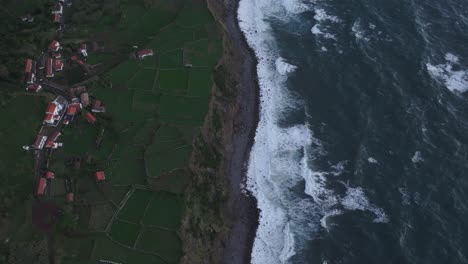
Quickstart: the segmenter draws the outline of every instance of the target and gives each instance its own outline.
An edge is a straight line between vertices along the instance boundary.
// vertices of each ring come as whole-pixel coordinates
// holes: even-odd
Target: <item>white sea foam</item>
[[[371,40],[366,36],[366,33],[362,25],[360,20],[356,20],[358,21],[355,21],[352,27],[352,31],[357,40],[362,40],[367,41]]]
[[[445,56],[446,63],[435,65],[428,63],[426,65],[427,70],[432,77],[438,81],[442,82],[447,88],[453,92],[466,92],[468,89],[468,70],[464,66],[459,64],[459,58],[455,55],[451,53],[447,53]],[[454,69],[454,66],[458,68],[459,69]]]
[[[260,118],[250,156],[248,167],[246,187],[256,198],[260,213],[259,223],[252,253],[252,264],[285,264],[297,252],[296,245],[302,240],[311,239],[320,226],[321,218],[327,226],[327,217],[338,215],[341,198],[327,187],[327,178],[340,175],[346,164],[336,164],[328,171],[314,171],[312,163],[314,155],[325,155],[325,151],[320,141],[314,137],[307,124],[300,124],[289,127],[281,127],[278,122],[288,109],[297,107],[298,103],[287,93],[284,84],[289,74],[297,68],[288,62],[287,58],[281,58],[277,51],[268,22],[268,17],[284,17],[277,14],[296,14],[305,8],[298,0],[284,0],[280,6],[276,0],[240,0],[238,14],[239,24],[250,46],[255,52],[258,61],[257,70],[260,88]],[[315,19],[320,22],[328,21],[334,23],[341,22],[338,18],[327,14],[322,10],[316,10]],[[305,182],[304,192],[307,197],[298,197],[292,188],[297,187],[299,182]],[[368,205],[371,210],[377,212],[379,208]]]
[[[387,223],[389,220],[383,209],[377,207],[369,202],[368,198],[366,197],[362,188],[358,187],[348,187],[346,192],[346,196],[341,200],[342,205],[349,210],[358,210],[363,211],[367,210],[373,213],[376,217],[372,222],[381,223]]]
[[[286,75],[293,72],[297,69],[297,67],[293,65],[286,62],[284,58],[279,57],[275,62],[276,68],[277,71],[282,75]]]
[[[371,157],[370,157],[367,159],[369,163],[376,164],[378,164],[378,162],[375,158]]]
[[[416,163],[424,161],[424,157],[423,159],[421,152],[420,151],[416,151],[413,156],[411,160],[412,160],[413,163]]]

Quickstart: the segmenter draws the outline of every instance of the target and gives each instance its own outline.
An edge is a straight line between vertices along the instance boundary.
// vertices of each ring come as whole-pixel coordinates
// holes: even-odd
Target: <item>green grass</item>
[[[141,155],[140,159],[130,157],[126,156],[119,158],[113,162],[112,167],[108,168],[111,173],[107,178],[113,184],[145,184],[145,171],[144,166],[143,155]]]
[[[134,76],[137,71],[138,71],[139,67],[136,61],[137,60],[128,60],[123,63],[120,64],[108,73],[110,81],[111,81],[113,85],[121,85]]]
[[[171,231],[167,231],[156,229],[146,229],[142,233],[138,242],[136,246],[137,248],[145,251],[154,252],[161,256],[165,260],[170,263],[177,263],[182,255],[181,246],[181,242],[179,238],[175,233]]]
[[[33,171],[33,153],[24,151],[20,146],[32,144],[35,139],[42,121],[45,108],[45,102],[41,98],[30,96],[19,96],[8,100],[4,100],[5,105],[0,108],[0,118],[2,121],[0,125],[0,135],[3,139],[0,144],[1,153],[0,156],[0,169],[4,172],[0,178],[2,182],[1,190],[7,189],[14,190],[24,195],[30,192],[31,188]]]
[[[128,246],[133,247],[134,244],[137,238],[140,231],[140,226],[138,225],[117,220],[115,221],[114,221],[111,228],[110,235],[116,241]]]
[[[156,226],[164,229],[175,230],[179,229],[181,217],[182,211],[182,207],[183,201],[179,199],[176,195],[170,193],[164,192],[158,192],[155,197],[150,203],[146,214],[143,219],[143,224],[148,225]]]
[[[200,68],[193,68],[190,70],[189,77],[189,89],[188,87],[189,92],[189,96],[202,97],[208,97],[210,94],[212,86],[212,72],[210,69]]]
[[[63,141],[65,152],[72,155],[80,155],[87,152],[95,149],[96,141],[99,131],[99,127],[86,124],[80,115],[77,115],[72,123],[73,127],[64,130],[63,135],[59,138],[62,143]]]
[[[202,1],[198,2],[192,1],[194,2],[186,2],[186,4],[180,13],[177,19],[176,23],[180,26],[190,28],[199,25],[212,22],[213,18],[211,14],[206,7]]]
[[[150,177],[157,177],[164,173],[166,173],[173,170],[187,167],[191,151],[191,142],[187,142],[184,138],[183,134],[177,127],[171,126],[163,126],[158,131],[155,136],[151,145],[150,144],[145,153],[145,160],[146,170]]]
[[[177,49],[183,48],[184,44],[194,40],[193,35],[193,30],[180,27],[175,25],[171,25],[166,28],[158,34],[158,36],[153,39],[148,45],[150,47],[154,49],[159,52],[165,52]]]
[[[188,126],[198,126],[202,124],[208,109],[208,98],[190,98],[177,96],[163,95],[161,98],[160,112],[161,118],[163,121],[175,124],[183,125]]]
[[[154,113],[156,110],[159,103],[159,96],[151,92],[139,91],[134,92],[133,103],[132,109],[135,111],[144,111]]]
[[[171,51],[161,54],[159,60],[159,66],[161,69],[170,68],[175,68],[183,66],[183,53],[181,49],[177,49],[172,51]]]
[[[130,189],[128,186],[113,186],[112,189],[111,195],[111,199],[114,204],[118,206],[121,202]]]
[[[140,190],[136,189],[127,201],[124,207],[119,213],[117,217],[120,219],[128,221],[135,223],[139,223],[143,216],[147,205],[149,202],[153,194],[147,191]]]
[[[160,70],[158,80],[159,85],[159,89],[163,94],[180,95],[185,95],[187,90],[187,81],[188,73],[186,69],[182,68],[181,69],[167,70]]]
[[[140,69],[130,80],[127,85],[129,89],[142,90],[152,91],[153,87],[155,78],[155,73],[156,73],[154,69]]]
[[[222,53],[222,48],[220,39],[202,39],[193,42],[187,43],[184,47],[184,63],[189,63],[196,67],[213,67],[217,62]]]
[[[119,245],[113,242],[104,236],[100,236],[95,240],[95,245],[92,256],[93,264],[101,264],[100,260],[105,260],[117,262],[119,263],[136,264],[140,263],[145,264],[165,264],[165,262],[160,258],[156,256],[149,254],[142,253]]]

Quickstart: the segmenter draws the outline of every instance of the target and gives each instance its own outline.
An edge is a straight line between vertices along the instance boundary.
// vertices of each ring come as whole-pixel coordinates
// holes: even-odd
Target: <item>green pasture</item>
[[[153,226],[164,229],[174,230],[175,231],[179,229],[183,205],[183,201],[178,197],[174,194],[166,192],[159,192],[155,193],[155,197],[151,200],[146,213],[142,221],[144,225]]]
[[[209,97],[211,91],[212,85],[212,70],[208,68],[192,68],[189,73],[188,92],[188,96],[201,97]]]
[[[135,263],[162,264],[166,264],[166,262],[156,255],[152,254],[144,253],[138,251],[119,244],[102,235],[96,238],[91,260],[92,258],[93,264],[98,264],[103,263],[99,260],[115,261],[114,262],[131,264]]]
[[[187,88],[187,81],[188,73],[187,69],[183,68],[178,69],[162,70],[159,71],[158,81],[159,87],[159,91],[164,94],[181,95],[185,95]]]
[[[155,70],[151,69],[145,69],[140,68],[138,72],[131,78],[127,85],[129,89],[140,90],[144,90],[151,91],[153,88],[156,73]]]
[[[111,228],[110,235],[114,240],[118,242],[128,246],[133,247],[134,244],[140,232],[140,227],[138,224],[134,224],[118,220],[114,221]]]
[[[175,68],[183,66],[183,54],[181,49],[175,49],[175,50],[160,54],[159,57],[159,66],[161,69],[170,68]]]
[[[143,230],[140,238],[137,243],[136,248],[140,249],[144,251],[156,253],[169,263],[178,263],[179,260],[182,254],[180,238],[173,232],[154,228],[148,228]]]
[[[135,190],[127,201],[125,205],[119,213],[117,217],[119,219],[135,223],[139,223],[141,220],[145,212],[147,206],[153,196],[153,192],[145,191],[137,189]]]

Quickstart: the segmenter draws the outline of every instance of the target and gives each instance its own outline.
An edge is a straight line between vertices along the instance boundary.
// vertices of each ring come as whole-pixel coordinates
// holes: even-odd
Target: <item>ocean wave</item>
[[[432,77],[436,80],[443,83],[450,91],[455,92],[466,92],[468,89],[468,70],[463,66],[459,62],[459,58],[455,55],[451,53],[447,53],[445,56],[445,63],[441,64],[435,65],[428,63],[426,64],[426,68],[430,75]]]
[[[300,1],[283,1],[281,6],[272,0],[240,0],[238,14],[239,25],[258,60],[257,71],[260,89],[260,118],[250,155],[248,166],[246,187],[256,198],[260,210],[259,223],[252,252],[252,264],[275,264],[286,263],[301,249],[297,248],[299,242],[313,239],[314,235],[321,227],[322,223],[329,228],[327,217],[337,216],[340,209],[342,198],[327,187],[329,177],[339,176],[346,168],[345,162],[330,165],[327,171],[314,170],[312,164],[316,156],[323,156],[327,153],[318,139],[314,137],[307,123],[287,126],[279,124],[288,109],[302,110],[303,106],[288,93],[285,84],[289,74],[297,68],[288,62],[288,58],[280,57],[267,20],[279,12],[293,14],[305,10]],[[315,11],[315,19],[319,22],[339,23],[341,20],[320,9]],[[300,183],[305,184],[303,197],[299,197],[296,192]],[[379,208],[368,203],[366,209],[383,214]]]
[[[293,72],[297,69],[297,67],[293,65],[286,62],[284,58],[280,57],[275,61],[275,65],[278,72],[279,73],[282,75],[286,75]]]
[[[359,187],[348,187],[346,191],[346,196],[341,200],[341,204],[348,210],[353,210],[368,211],[373,212],[376,218],[372,222],[381,223],[387,223],[389,220],[384,210],[370,203],[368,199],[364,193],[363,189]]]

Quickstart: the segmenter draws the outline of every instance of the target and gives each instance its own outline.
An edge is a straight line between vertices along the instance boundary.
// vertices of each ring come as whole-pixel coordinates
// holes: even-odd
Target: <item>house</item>
[[[58,124],[62,117],[68,104],[65,98],[61,97],[63,96],[58,96],[54,101],[49,103],[46,109],[45,113],[44,124],[54,126]]]
[[[39,195],[44,195],[46,187],[47,187],[47,182],[45,178],[40,178],[38,183],[37,188],[36,194]]]
[[[31,73],[32,71],[32,66],[33,62],[31,58],[30,60],[29,57],[26,61],[25,69],[25,73]]]
[[[56,142],[59,137],[60,137],[61,133],[61,132],[57,130],[49,136],[46,142],[45,147],[48,148],[57,149],[58,147],[62,147],[63,145],[62,143],[58,143]]]
[[[61,21],[61,14],[55,13],[57,14],[53,14],[53,22],[56,23],[60,23]]]
[[[79,48],[78,51],[80,53],[85,57],[87,57],[88,56],[87,51],[87,44],[85,43],[81,43]]]
[[[95,100],[94,105],[93,103],[93,107],[91,111],[95,113],[104,113],[106,110],[105,106],[103,104],[100,100]]]
[[[58,53],[53,53],[53,55],[52,55],[54,59],[60,59],[61,58],[61,54],[57,52]]]
[[[56,71],[62,71],[64,67],[64,64],[62,60],[55,59],[54,62],[54,67]]]
[[[54,39],[48,47],[49,50],[52,51],[56,52],[60,50],[61,48],[60,43],[57,41],[55,40]]]
[[[47,171],[45,175],[45,178],[48,179],[54,179],[55,178],[55,174],[53,172],[49,171]]]
[[[105,181],[105,173],[102,171],[97,171],[95,174],[96,180],[97,182],[101,182]]]
[[[53,66],[53,59],[51,58],[47,58],[46,69],[46,77],[49,78],[50,78],[54,77]]]
[[[30,147],[30,148],[37,149],[39,150],[43,148],[47,139],[47,136],[41,135],[42,134],[38,135],[35,141]]]
[[[143,49],[141,50],[136,52],[136,54],[137,58],[141,59],[148,56],[153,56],[154,54],[152,50],[153,49]]]
[[[36,83],[32,83],[34,84],[30,84],[26,87],[26,91],[31,92],[40,92],[38,91],[42,90],[42,86]]]
[[[89,123],[94,124],[96,121],[97,120],[96,117],[89,112],[87,112],[85,116],[85,118]]]
[[[51,11],[52,14],[60,14],[60,16],[63,12],[63,7],[61,3],[58,2],[54,4]]]
[[[25,80],[27,84],[33,84],[35,80],[35,75],[33,67],[33,60],[31,59],[27,59],[26,62],[25,68],[26,78]]]
[[[74,117],[81,108],[82,108],[81,103],[77,102],[76,101],[74,104],[72,99],[72,103],[68,105],[68,106],[65,119],[64,120],[64,124],[67,125],[74,119]]]
[[[89,96],[87,92],[83,92],[85,93],[81,93],[80,97],[81,101],[83,107],[87,107],[89,104]]]

